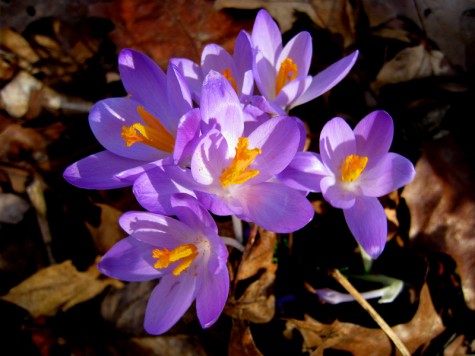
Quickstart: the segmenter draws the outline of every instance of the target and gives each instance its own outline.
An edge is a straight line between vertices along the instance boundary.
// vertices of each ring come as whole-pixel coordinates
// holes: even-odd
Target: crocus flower
[[[147,168],[148,163],[158,161],[168,157],[173,157],[173,163],[181,162],[189,152],[188,145],[199,127],[199,117],[193,114],[191,95],[184,79],[178,69],[170,64],[166,75],[155,62],[145,55],[130,49],[123,49],[119,56],[119,69],[123,85],[130,96],[102,100],[95,104],[89,113],[89,124],[97,140],[104,146],[105,150],[85,158],[69,166],[64,173],[64,177],[68,182],[81,188],[98,189],[108,189],[132,185],[134,179]]]
[[[317,160],[314,167],[315,181],[321,189],[324,199],[334,207],[343,209],[344,216],[351,232],[357,241],[370,257],[377,258],[383,250],[386,242],[387,234],[387,221],[383,207],[377,198],[384,195],[409,183],[415,175],[414,165],[407,159],[399,154],[388,152],[392,142],[394,128],[392,118],[385,111],[374,111],[361,120],[353,131],[343,119],[337,117],[331,120],[323,127],[320,138],[320,155],[313,156],[312,160]]]
[[[241,100],[244,101],[253,94],[254,88],[254,81],[252,73],[253,52],[250,37],[245,31],[241,31],[237,37],[235,42],[234,51],[232,56],[223,48],[216,44],[209,44],[204,47],[201,57],[201,66],[186,58],[173,58],[169,61],[177,66],[182,73],[192,93],[193,99],[198,103],[200,102],[201,92],[203,81],[206,76],[211,70],[219,72],[229,81]]]
[[[358,50],[333,64],[314,77],[308,75],[312,56],[312,42],[311,35],[305,31],[299,33],[295,36],[283,47],[281,33],[276,23],[266,10],[260,10],[256,17],[251,36],[253,45],[257,50],[253,68],[255,82],[260,92],[275,108],[277,112],[285,111],[314,99],[338,84],[347,74],[354,64],[358,55]]]
[[[178,219],[146,212],[126,212],[119,220],[120,225],[130,236],[116,243],[103,257],[98,265],[99,270],[107,276],[130,282],[151,280],[160,278],[160,282],[154,289],[146,307],[144,326],[149,334],[161,334],[167,331],[176,323],[195,300],[198,318],[202,327],[207,328],[217,320],[223,309],[227,299],[229,288],[229,277],[226,264],[228,253],[224,244],[218,234],[216,224],[208,212],[193,198],[185,194],[176,194],[171,200],[174,214]]]
[[[313,216],[313,208],[302,192],[275,181],[273,178],[287,166],[297,152],[301,140],[299,126],[292,118],[285,116],[278,116],[264,122],[247,136],[243,136],[244,129],[243,110],[239,100],[229,81],[217,72],[211,71],[204,81],[200,105],[200,111],[203,124],[202,135],[192,156],[190,169],[173,166],[164,166],[147,172],[137,179],[134,185],[134,192],[139,202],[149,211],[167,212],[169,196],[176,191],[182,191],[196,196],[205,207],[216,215],[234,215],[246,221],[254,222],[266,229],[278,232],[289,232],[297,230],[307,224]]]

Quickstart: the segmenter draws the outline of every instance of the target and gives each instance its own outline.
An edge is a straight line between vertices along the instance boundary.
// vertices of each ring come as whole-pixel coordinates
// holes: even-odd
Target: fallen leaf
[[[424,32],[426,37],[437,44],[438,48],[449,60],[452,65],[459,66],[465,68],[470,60],[468,48],[475,42],[475,27],[473,19],[473,11],[474,5],[473,1],[459,0],[448,1],[434,0],[399,0],[395,1],[363,0],[362,5],[370,26],[374,28],[399,17],[404,17],[409,19]]]
[[[238,21],[228,14],[213,8],[213,2],[208,0],[176,1],[162,1],[146,0],[138,2],[134,0],[122,0],[109,3],[105,2],[89,6],[90,15],[110,18],[117,26],[109,35],[119,48],[130,47],[141,51],[149,55],[163,68],[167,67],[169,59],[173,57],[181,57],[188,58],[196,62],[200,62],[201,52],[204,46],[209,43],[217,43],[232,53],[235,39],[241,29],[250,29],[251,22],[247,20]]]
[[[40,59],[38,55],[31,47],[28,41],[19,33],[10,28],[0,28],[0,37],[2,41],[1,44],[4,49],[21,58],[25,60],[30,63],[34,63]]]
[[[262,354],[255,344],[249,325],[248,326],[244,320],[233,319],[233,321],[228,349],[228,356],[239,356],[243,355],[254,356],[262,356]]]
[[[101,274],[97,269],[96,265],[91,266],[87,271],[83,272],[78,271],[73,265],[71,261],[67,260],[65,262],[47,267],[39,271],[9,291],[7,295],[0,297],[2,299],[18,305],[29,311],[33,317],[43,316],[53,316],[59,311],[65,311],[78,304],[93,298],[104,290],[107,286],[112,285],[117,288],[121,288],[123,284],[116,280],[108,278],[104,279],[99,279]]]
[[[0,158],[5,161],[14,161],[23,160],[28,157],[36,161],[43,161],[47,157],[46,148],[46,143],[44,137],[32,128],[25,128],[18,124],[10,124],[3,129],[0,133]]]
[[[95,204],[101,209],[100,224],[96,226],[86,221],[86,225],[93,239],[96,249],[99,254],[104,254],[116,243],[123,238],[127,236],[123,229],[119,227],[118,221],[119,217],[123,214],[123,212],[109,205],[99,203]]]
[[[402,195],[405,199],[411,215],[411,224],[409,235],[414,247],[426,250],[443,252],[449,255],[456,261],[462,284],[462,288],[466,302],[471,309],[475,310],[475,277],[473,273],[475,266],[475,240],[472,235],[475,230],[475,197],[473,189],[474,174],[472,168],[468,162],[466,154],[450,134],[424,146],[422,156],[415,165],[416,173],[414,181],[405,187]]]
[[[106,321],[114,326],[114,329],[120,332],[138,336],[145,334],[143,326],[144,322],[145,311],[149,297],[153,289],[157,285],[158,281],[150,281],[146,282],[134,282],[125,284],[124,288],[118,289],[111,289],[107,294],[101,304],[101,315]]]
[[[215,6],[217,9],[228,8],[251,9],[258,9],[262,8],[266,9],[269,13],[278,23],[283,33],[291,29],[296,19],[296,13],[304,13],[319,27],[341,36],[344,47],[347,47],[354,43],[357,18],[357,10],[352,6],[353,2],[346,0],[296,0],[292,1],[274,0],[215,0]]]
[[[26,211],[30,208],[30,204],[16,194],[8,193],[4,193],[0,192],[0,223],[4,223],[15,224],[21,221]]]
[[[370,354],[387,355],[392,353],[394,347],[384,332],[380,329],[373,329],[346,322],[335,321],[331,324],[323,324],[306,315],[304,320],[289,319],[287,323],[285,334],[290,336],[294,329],[301,333],[304,341],[303,346],[303,352],[312,352],[311,355],[324,355],[331,350],[347,351],[355,355],[366,355]],[[435,311],[427,285],[425,284],[421,290],[418,310],[410,322],[397,325],[392,328],[411,353],[424,348],[437,336],[443,332],[445,328],[440,317]]]
[[[226,314],[238,319],[247,320],[257,323],[265,323],[270,321],[273,317],[275,313],[275,297],[272,292],[277,266],[273,261],[276,239],[276,234],[272,232],[261,229],[259,229],[259,236],[249,253],[243,258],[236,274],[235,283],[236,287],[231,293],[224,311]]]
[[[68,1],[46,0],[39,1],[23,0],[19,0],[11,1],[7,0],[0,3],[2,19],[2,26],[11,27],[18,31],[22,32],[31,22],[48,17],[59,17],[64,21],[75,22],[79,17],[87,15],[87,4],[102,0],[90,0]]]
[[[186,335],[172,335],[174,336],[142,337],[135,337],[128,339],[118,341],[118,353],[123,355],[148,356],[173,356],[177,355],[184,356],[206,356],[207,354],[204,349],[199,340],[196,336]]]
[[[386,84],[392,84],[433,76],[447,75],[452,73],[452,69],[446,61],[442,52],[435,50],[428,50],[423,43],[417,46],[404,48],[392,59],[384,64],[377,75],[376,82],[372,83],[373,88],[377,89]]]

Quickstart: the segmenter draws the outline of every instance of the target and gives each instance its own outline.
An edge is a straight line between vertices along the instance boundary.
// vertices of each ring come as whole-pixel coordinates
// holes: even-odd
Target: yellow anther
[[[298,69],[297,64],[295,64],[291,58],[285,58],[281,63],[276,79],[275,94],[278,95],[284,86],[288,83],[292,81],[297,77],[298,73]]]
[[[121,136],[124,140],[127,147],[129,147],[135,143],[142,143],[162,151],[172,153],[174,148],[175,139],[171,133],[167,131],[158,119],[145,110],[142,106],[138,106],[137,110],[142,119],[147,124],[135,123],[130,126],[123,126]]]
[[[232,75],[231,70],[232,69],[228,68],[223,71],[222,75],[228,80],[235,91],[236,93],[238,92],[237,85],[235,79]]]
[[[173,275],[177,276],[187,269],[198,255],[197,247],[193,244],[185,244],[177,247],[170,251],[166,248],[161,249],[154,249],[152,252],[152,257],[157,259],[154,265],[154,268],[159,269],[165,268],[169,266],[175,262],[180,261],[176,268],[172,271]]]
[[[220,180],[223,187],[225,187],[231,184],[239,184],[243,183],[259,174],[258,170],[247,169],[254,159],[263,151],[259,148],[248,149],[249,142],[247,137],[240,137],[237,144],[235,157],[229,166],[223,170]]]
[[[352,155],[346,156],[346,158],[342,166],[342,170],[341,177],[342,181],[348,182],[352,182],[359,178],[359,177],[364,170],[366,166],[368,161],[368,157],[364,156]]]

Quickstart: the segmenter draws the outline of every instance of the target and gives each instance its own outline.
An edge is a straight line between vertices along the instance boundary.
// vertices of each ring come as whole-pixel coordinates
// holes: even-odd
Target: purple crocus
[[[209,44],[204,47],[201,57],[201,66],[186,58],[172,58],[170,61],[180,69],[192,93],[193,99],[198,103],[200,102],[202,83],[207,74],[212,70],[220,73],[229,81],[243,103],[254,93],[254,81],[252,73],[253,51],[250,37],[245,31],[241,31],[238,35],[235,42],[234,51],[232,56],[223,48],[216,44]]]
[[[307,157],[300,162],[295,162],[296,169],[301,170],[307,165],[307,174],[310,170],[308,164],[314,162],[313,170],[315,180],[310,190],[321,191],[325,200],[329,202],[333,207],[343,209],[345,218],[350,230],[361,247],[373,258],[377,258],[383,251],[387,236],[387,221],[383,207],[377,198],[386,194],[407,184],[413,179],[415,172],[413,164],[407,159],[399,154],[388,152],[393,138],[393,121],[389,114],[383,111],[374,111],[361,120],[353,131],[344,119],[337,117],[331,120],[323,127],[320,138],[320,155],[316,154]],[[295,179],[305,186],[306,181]]]
[[[278,232],[289,232],[297,230],[307,224],[313,216],[313,208],[302,192],[275,181],[274,177],[290,163],[300,146],[301,138],[299,126],[293,118],[285,116],[278,116],[264,122],[258,126],[248,135],[244,136],[244,113],[236,93],[227,79],[217,72],[211,71],[204,81],[199,109],[203,123],[203,133],[192,156],[190,169],[173,166],[164,166],[147,172],[137,179],[134,185],[134,192],[138,200],[147,210],[167,213],[169,196],[177,191],[187,192],[197,197],[206,208],[216,215],[234,215],[246,221],[254,222],[266,229]]]
[[[120,225],[130,236],[116,243],[103,257],[98,265],[99,271],[108,276],[129,282],[146,281],[160,278],[160,282],[152,292],[146,309],[144,326],[149,334],[161,334],[167,331],[176,323],[195,300],[198,318],[202,327],[206,328],[215,323],[222,311],[226,302],[229,290],[229,276],[226,264],[228,252],[218,233],[215,222],[208,212],[193,198],[185,194],[177,194],[171,198],[173,213],[178,219],[146,212],[126,212],[119,220]]]
[[[101,100],[90,109],[89,124],[97,140],[104,146],[105,150],[80,160],[67,168],[63,175],[68,182],[78,187],[92,189],[110,189],[132,185],[134,178],[148,168],[148,163],[162,160],[168,157],[173,157],[173,162],[177,163],[186,160],[186,155],[190,153],[189,145],[199,128],[199,119],[192,109],[191,95],[184,79],[178,69],[170,64],[166,74],[147,56],[130,49],[123,49],[119,56],[119,69],[123,85],[130,96]]]
[[[283,47],[281,33],[276,23],[266,10],[260,10],[256,17],[251,36],[253,45],[257,50],[253,68],[255,82],[260,92],[275,108],[277,112],[285,111],[314,99],[332,88],[344,78],[355,63],[358,55],[358,50],[343,58],[313,77],[308,74],[312,56],[312,42],[311,35],[305,31],[299,33],[295,36]]]

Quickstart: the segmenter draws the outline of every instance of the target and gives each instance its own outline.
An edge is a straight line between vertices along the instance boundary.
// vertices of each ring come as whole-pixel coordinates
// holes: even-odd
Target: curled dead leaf
[[[408,47],[399,52],[394,58],[384,64],[376,77],[376,81],[371,85],[376,89],[386,84],[393,84],[401,82],[433,76],[445,75],[453,72],[445,59],[444,55],[441,51],[427,49],[424,44],[412,47]]]
[[[417,173],[413,182],[406,186],[402,195],[406,200],[411,216],[411,225],[409,236],[414,246],[427,250],[447,253],[456,261],[462,284],[463,293],[468,306],[473,310],[475,309],[475,277],[473,273],[475,266],[475,240],[472,235],[475,228],[475,196],[473,192],[473,170],[467,160],[466,154],[454,139],[453,135],[447,135],[424,147],[422,156],[418,161],[415,167]]]
[[[272,232],[261,229],[259,229],[259,237],[253,245],[248,254],[243,256],[243,258],[236,274],[235,285],[237,287],[232,290],[226,306],[224,312],[236,319],[248,320],[257,323],[265,323],[270,321],[273,317],[275,313],[275,298],[272,289],[275,279],[275,273],[278,267],[273,261],[274,252],[276,240],[276,234]]]
[[[363,327],[355,324],[337,321],[330,324],[323,324],[306,315],[305,320],[291,319],[287,321],[285,336],[290,337],[293,330],[298,330],[303,338],[302,352],[312,352],[311,355],[323,355],[330,350],[337,350],[346,351],[356,355],[365,355],[369,354],[386,355],[392,353],[392,346],[388,338],[382,330]],[[425,284],[421,290],[418,310],[412,319],[408,323],[396,325],[392,329],[401,339],[411,353],[423,349],[436,337],[443,332],[445,328],[440,317],[435,310],[427,285]]]
[[[124,283],[110,278],[103,279],[99,279],[100,273],[94,263],[87,271],[83,272],[78,271],[73,265],[71,261],[68,260],[62,263],[50,266],[39,271],[9,291],[7,295],[0,297],[2,299],[18,305],[29,311],[33,317],[43,316],[53,316],[59,311],[65,311],[78,304],[93,298],[103,291],[107,286],[112,285],[117,288],[121,288]]]
[[[249,325],[246,325],[245,321],[236,319],[234,319],[233,322],[229,344],[228,349],[228,356],[239,356],[243,355],[256,356],[262,356],[262,354],[255,344]]]

